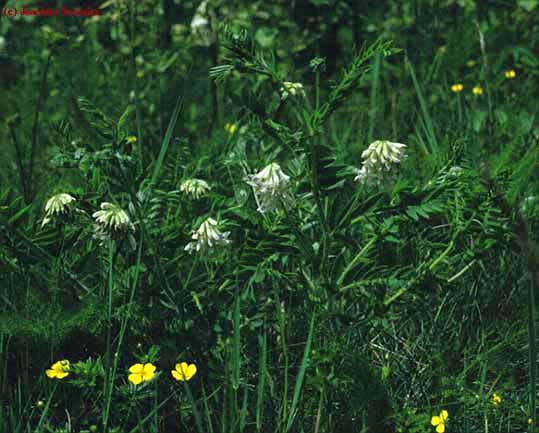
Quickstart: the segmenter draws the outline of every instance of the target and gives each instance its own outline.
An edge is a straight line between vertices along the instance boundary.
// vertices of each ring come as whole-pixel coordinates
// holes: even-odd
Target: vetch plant
[[[47,201],[45,208],[45,216],[42,222],[41,226],[43,227],[49,223],[61,218],[63,216],[67,216],[73,209],[73,205],[76,200],[74,197],[69,194],[65,193],[61,193],[53,196]]]
[[[405,153],[406,144],[392,142],[385,140],[377,140],[369,145],[369,147],[362,153],[363,163],[361,169],[357,170],[357,175],[354,180],[364,184],[378,184],[391,179],[394,170],[406,156]]]
[[[284,100],[291,96],[295,97],[296,96],[305,96],[305,92],[304,87],[302,83],[296,82],[285,81],[280,89],[281,99]]]
[[[207,182],[201,179],[192,178],[194,179],[188,179],[183,182],[180,187],[180,191],[185,193],[196,199],[198,199],[202,196],[209,192],[211,188]]]
[[[291,201],[291,196],[289,191],[290,181],[290,177],[283,172],[278,163],[271,163],[258,173],[253,175],[248,175],[245,180],[252,187],[258,208],[256,209],[261,213],[265,213],[277,209],[279,205]]]
[[[125,232],[129,230],[133,230],[134,226],[129,216],[123,209],[116,205],[108,202],[104,202],[100,205],[101,210],[94,212],[92,216],[96,221],[96,230],[102,233],[114,233]]]
[[[196,44],[207,47],[211,46],[216,41],[216,37],[211,25],[211,18],[209,9],[208,0],[204,0],[198,7],[192,20],[190,25],[192,34],[193,34]]]
[[[201,224],[198,230],[192,232],[192,236],[193,241],[187,244],[184,249],[190,253],[193,251],[202,252],[206,252],[210,249],[215,246],[227,245],[231,242],[228,238],[231,232],[221,232],[218,227],[218,223],[213,218],[209,218]]]

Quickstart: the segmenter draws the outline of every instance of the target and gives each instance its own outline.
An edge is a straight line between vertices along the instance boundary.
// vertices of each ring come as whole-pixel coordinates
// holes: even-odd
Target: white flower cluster
[[[204,0],[198,7],[192,20],[190,25],[192,34],[195,38],[195,42],[199,45],[208,47],[215,43],[216,37],[211,27],[209,6],[208,5],[208,0]]]
[[[392,177],[392,169],[398,165],[402,159],[406,157],[405,152],[406,144],[392,142],[385,140],[377,140],[369,145],[369,146],[362,154],[363,164],[361,168],[357,170],[357,175],[354,180],[364,184],[380,184],[388,180]]]
[[[290,96],[305,96],[304,88],[302,84],[298,82],[293,82],[285,81],[280,89],[281,97],[282,101],[286,99]]]
[[[61,193],[53,196],[47,201],[45,208],[45,216],[42,222],[42,227],[49,223],[53,221],[58,217],[69,214],[73,209],[73,203],[77,200],[70,195],[66,193]]]
[[[285,174],[277,163],[272,163],[256,174],[247,176],[245,180],[252,187],[258,207],[258,212],[263,213],[276,209],[281,203],[290,201],[291,197],[289,191],[290,177]]]
[[[103,202],[100,206],[101,210],[94,212],[92,216],[96,221],[96,230],[102,233],[113,232],[119,232],[135,229],[127,213],[117,205],[107,202]]]
[[[192,232],[192,237],[193,241],[187,244],[184,249],[190,253],[193,251],[201,252],[205,252],[211,247],[219,245],[226,245],[231,242],[228,238],[231,232],[221,232],[218,227],[218,222],[211,218],[209,218],[201,224],[198,230]]]
[[[206,194],[211,189],[209,185],[206,181],[200,179],[192,178],[193,179],[188,179],[183,182],[180,187],[180,191],[185,193],[191,196],[196,199],[198,199],[202,196]]]

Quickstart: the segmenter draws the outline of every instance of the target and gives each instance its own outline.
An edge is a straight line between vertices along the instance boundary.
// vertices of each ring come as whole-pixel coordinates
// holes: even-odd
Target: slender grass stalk
[[[131,46],[131,62],[132,80],[134,84],[135,92],[134,105],[135,103],[135,119],[137,131],[137,143],[139,169],[142,171],[144,167],[143,138],[142,133],[141,118],[139,94],[139,85],[136,76],[136,64],[134,48],[135,30],[136,6],[135,0],[130,0],[129,8],[130,12],[129,26]]]
[[[536,283],[537,271],[535,267],[538,264],[536,260],[534,264],[530,259],[530,269],[535,269],[532,273],[532,277],[528,289],[528,328],[529,360],[530,390],[530,416],[533,421],[531,428],[531,433],[535,433],[537,430],[537,409],[536,405],[537,381],[537,347],[536,316]]]
[[[373,136],[377,118],[379,103],[379,87],[381,64],[382,55],[381,51],[377,51],[374,57],[374,65],[372,69],[372,73],[373,77],[370,95],[369,125],[368,136],[368,141],[369,143],[373,141]]]
[[[301,391],[302,391],[305,375],[309,363],[311,352],[311,348],[314,331],[314,327],[315,313],[313,312],[310,325],[309,332],[298,374],[296,380],[292,402],[286,426],[285,432],[289,432],[296,418],[297,414],[299,400]]]
[[[208,397],[205,391],[205,388],[203,383],[201,387],[202,396],[202,400],[204,405],[204,409],[206,417],[206,421],[207,429],[208,433],[214,433],[212,418],[211,419],[211,414],[208,403],[210,397]]]
[[[380,235],[372,237],[369,241],[348,264],[343,271],[339,277],[337,281],[337,287],[340,287],[348,274],[362,259],[364,254],[368,252],[373,245],[380,239]]]
[[[141,230],[138,246],[137,259],[133,281],[131,288],[127,312],[121,323],[117,347],[115,353],[120,354],[123,341],[126,331],[128,322],[131,316],[132,307],[134,303],[135,294],[136,290],[142,257],[142,249],[144,232]],[[111,387],[108,389],[109,393],[105,395],[104,418],[104,423],[106,426],[109,417],[112,397],[112,384],[114,383],[119,361],[119,355],[114,357],[114,362],[110,379]]]
[[[407,57],[405,59],[405,64],[409,70],[416,93],[419,101],[420,107],[420,112],[426,127],[428,141],[430,146],[430,152],[436,154],[439,152],[439,148],[438,143],[436,137],[434,125],[433,121],[428,109],[427,103],[424,97],[420,86],[417,80],[415,72],[413,66]]]
[[[152,418],[156,412],[164,406],[174,395],[175,394],[171,394],[171,395],[161,402],[158,406],[154,407],[150,413],[139,422],[137,426],[132,429],[129,433],[136,433],[144,426],[146,422]]]
[[[32,201],[34,191],[31,190],[34,178],[35,157],[38,145],[39,134],[39,117],[46,97],[47,83],[47,77],[51,62],[52,56],[52,49],[48,55],[42,74],[40,88],[37,102],[35,107],[34,118],[32,129],[32,133],[28,173],[28,182],[27,184],[28,188],[27,192],[29,196],[24,198],[27,203]]]
[[[246,424],[248,409],[248,390],[249,390],[248,386],[245,386],[243,390],[244,390],[242,405],[241,409],[239,413],[239,429],[240,433],[244,431]]]
[[[50,404],[58,386],[58,385],[57,381],[54,385],[53,389],[44,407],[37,426],[36,425],[35,433],[41,433],[42,431],[42,425],[45,420],[49,410]]]
[[[196,426],[198,433],[206,433],[202,426],[202,419],[195,400],[193,396],[187,381],[183,381],[182,384],[184,385],[184,389],[187,395],[187,396],[192,408]]]
[[[286,333],[286,319],[284,314],[284,310],[281,306],[280,298],[277,290],[275,290],[276,305],[277,311],[277,317],[279,325],[279,334],[281,345],[281,349],[284,359],[285,364],[284,367],[284,382],[282,394],[281,405],[280,423],[284,425],[287,419],[288,411],[287,412],[288,404],[288,384],[289,362],[289,358]]]
[[[316,416],[315,421],[314,433],[319,433],[322,411],[324,396],[323,387],[320,391],[320,394],[318,407]]]
[[[22,190],[23,196],[25,200],[29,199],[29,188],[28,184],[26,183],[30,181],[27,174],[24,163],[24,158],[22,150],[17,138],[16,130],[15,126],[12,122],[8,122],[8,126],[15,150],[16,162],[17,162],[18,172]]]
[[[232,364],[232,388],[234,389],[235,397],[237,397],[236,393],[239,387],[240,376],[241,360],[241,349],[240,326],[240,298],[238,284],[235,288],[234,303],[233,328],[233,341]]]
[[[112,391],[114,378],[111,373],[113,369],[112,366],[112,343],[111,339],[112,329],[112,303],[113,281],[113,265],[115,241],[111,238],[109,241],[109,260],[107,300],[107,323],[106,346],[106,360],[104,385],[105,407],[102,420],[103,426],[103,430],[106,431],[108,426],[110,402],[112,397]]]
[[[157,180],[170,144],[174,131],[183,103],[183,94],[178,96],[174,110],[169,122],[166,133],[165,132],[165,137],[161,145],[161,148],[154,169],[151,179],[151,184],[154,185]]]
[[[260,350],[259,371],[259,379],[257,389],[256,419],[256,426],[257,432],[260,432],[262,428],[263,417],[264,413],[264,400],[265,394],[264,390],[265,386],[267,365],[267,335],[264,329],[264,333],[258,335],[258,341]]]

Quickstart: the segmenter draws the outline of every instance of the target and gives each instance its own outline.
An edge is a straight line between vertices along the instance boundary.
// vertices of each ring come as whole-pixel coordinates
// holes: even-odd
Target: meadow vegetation
[[[0,26],[0,433],[251,433],[512,433],[536,431],[539,189],[539,124],[536,120],[539,70],[539,0],[407,0],[275,0],[113,0],[87,3],[101,11],[99,17],[1,16]],[[78,2],[65,0],[56,6],[79,7]]]

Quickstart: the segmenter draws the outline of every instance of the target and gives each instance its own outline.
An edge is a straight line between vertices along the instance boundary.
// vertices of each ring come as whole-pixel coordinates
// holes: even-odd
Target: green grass
[[[157,433],[175,431],[226,433],[435,432],[430,418],[447,409],[446,433],[512,433],[537,431],[537,318],[539,189],[537,163],[539,132],[536,120],[538,39],[532,21],[539,2],[489,3],[466,1],[363,2],[361,8],[349,1],[210,2],[207,29],[217,42],[207,47],[190,26],[200,1],[106,2],[98,19],[2,17],[0,26],[0,142],[0,433]],[[156,375],[136,386],[128,381],[129,367],[137,363],[156,365]],[[176,381],[170,373],[180,361],[196,365],[198,371],[189,381]],[[117,206],[110,225],[101,227],[93,215],[105,201]],[[57,213],[44,210],[49,198],[64,192],[76,198]],[[44,371],[63,358],[72,363],[68,377],[49,379]],[[203,179],[210,188],[196,195],[184,188],[188,179]],[[390,145],[373,160],[375,140],[405,143],[405,150]],[[209,234],[214,242],[190,253],[185,246]],[[265,188],[279,187],[269,195],[255,183],[272,167]],[[375,172],[389,150],[395,152],[386,172]],[[365,183],[354,180],[370,152]],[[218,224],[193,236],[210,217]],[[455,83],[464,84],[461,93],[450,90]]]

